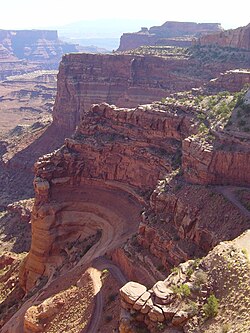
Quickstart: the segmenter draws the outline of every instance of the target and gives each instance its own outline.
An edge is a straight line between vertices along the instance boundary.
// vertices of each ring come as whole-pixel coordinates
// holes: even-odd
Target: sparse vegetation
[[[190,313],[191,316],[193,316],[197,314],[198,312],[198,304],[196,302],[189,300],[186,306],[186,309],[184,306],[184,310],[185,310]]]
[[[218,313],[219,305],[219,301],[215,296],[213,293],[212,296],[211,294],[207,300],[207,303],[203,306],[203,310],[205,314],[206,317],[209,318],[215,317]]]
[[[191,292],[189,286],[186,284],[182,284],[179,286],[173,286],[172,288],[173,292],[180,296],[186,297],[190,296]]]
[[[194,282],[197,287],[200,287],[201,285],[206,283],[208,279],[207,273],[203,272],[205,271],[199,270],[200,271],[196,272],[195,276],[195,280]]]

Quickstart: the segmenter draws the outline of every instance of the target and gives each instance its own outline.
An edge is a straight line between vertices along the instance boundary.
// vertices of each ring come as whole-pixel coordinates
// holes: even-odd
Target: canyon
[[[63,42],[58,39],[57,31],[49,30],[0,30],[0,79],[3,80],[10,76],[23,74],[39,70],[54,70],[58,69],[58,65],[63,54],[70,52],[77,52],[79,51],[76,45]]]
[[[225,59],[219,62],[212,60],[204,61],[200,58],[200,54],[195,55],[175,54],[170,52],[167,56],[131,54],[111,54],[107,55],[87,54],[70,54],[64,56],[60,65],[58,80],[59,80],[57,97],[53,113],[54,124],[72,131],[75,129],[81,117],[90,107],[94,103],[100,103],[104,101],[110,104],[114,104],[120,107],[134,107],[141,103],[149,103],[155,100],[159,100],[177,91],[186,91],[194,88],[198,88],[226,71],[238,68],[247,68],[249,54],[244,58],[239,57],[233,60],[229,59]],[[240,84],[236,89],[248,82],[249,76],[247,72],[241,83],[240,82],[240,73],[235,80]]]
[[[249,88],[244,85],[250,82],[248,52],[244,50],[244,56],[233,58],[230,50],[216,49],[220,55],[228,55],[221,61],[213,53],[215,49],[200,44],[190,51],[177,53],[167,50],[163,56],[128,53],[103,55],[91,54],[71,54],[63,56],[59,69],[56,97],[51,119],[50,107],[55,94],[55,73],[50,71],[26,77],[27,83],[36,81],[33,102],[30,90],[20,92],[19,81],[25,78],[21,75],[2,82],[4,93],[1,99],[10,105],[14,94],[7,91],[11,85],[16,87],[15,97],[19,94],[22,107],[27,108],[34,103],[38,112],[48,112],[48,121],[39,118],[34,128],[28,124],[27,131],[17,128],[25,145],[20,149],[16,147],[17,137],[1,143],[1,168],[7,172],[12,171],[11,183],[15,189],[31,179],[31,168],[36,158],[34,185],[35,199],[10,205],[1,218],[7,237],[14,238],[12,227],[18,222],[20,235],[32,234],[32,239],[27,239],[17,251],[22,252],[30,246],[29,254],[4,254],[0,259],[1,333],[26,332],[96,332],[101,329],[103,333],[114,331],[127,332],[218,332],[228,321],[236,333],[250,329],[249,306],[249,197],[250,190],[249,165]],[[219,300],[218,317],[205,320],[207,305],[211,296]],[[44,83],[51,88],[45,97],[39,88]],[[7,251],[12,251],[17,245],[6,245]],[[220,29],[215,27],[200,26],[201,29]],[[240,309],[236,308],[236,298]]]

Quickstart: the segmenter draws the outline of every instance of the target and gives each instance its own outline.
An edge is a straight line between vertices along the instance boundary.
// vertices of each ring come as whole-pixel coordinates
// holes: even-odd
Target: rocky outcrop
[[[205,34],[214,31],[218,31],[222,30],[221,25],[218,23],[205,23],[185,22],[167,21],[161,26],[154,26],[149,29],[149,32],[155,34],[159,36],[164,36],[168,37],[181,36],[194,35]]]
[[[56,62],[58,63],[61,57],[64,53],[77,51],[76,46],[72,44],[68,44],[61,42],[58,38],[57,31],[49,30],[0,30],[0,43],[3,55],[7,56],[11,56],[18,59],[24,59],[32,61],[51,61],[51,63]]]
[[[0,80],[3,80],[12,75],[18,75],[44,69],[58,69],[58,65],[63,54],[70,52],[79,52],[77,45],[65,43],[58,39],[57,31],[47,30],[0,30]]]
[[[247,172],[235,168],[234,163],[243,163],[247,167],[249,153],[233,151],[228,153],[233,158],[228,162],[221,156],[221,166],[225,165],[225,172],[218,171],[219,164],[211,164],[207,170],[193,163],[194,158],[201,154],[202,158],[200,162],[203,167],[209,158],[214,158],[207,149],[200,151],[195,149],[188,155],[186,144],[191,136],[198,130],[195,121],[195,108],[171,102],[167,103],[156,102],[131,109],[124,109],[106,104],[94,105],[81,121],[73,138],[65,140],[65,145],[55,152],[39,159],[35,166],[36,172],[35,185],[36,199],[32,220],[33,236],[31,249],[21,279],[24,289],[29,290],[42,275],[49,276],[55,267],[62,265],[68,252],[65,248],[71,247],[74,242],[84,242],[90,238],[95,239],[90,252],[85,253],[89,259],[116,248],[123,241],[119,230],[126,230],[125,234],[137,230],[141,208],[145,203],[143,198],[154,189],[160,179],[162,183],[151,198],[151,208],[146,215],[148,222],[142,224],[139,229],[138,244],[148,249],[160,262],[167,269],[180,262],[207,252],[225,236],[231,237],[224,229],[213,232],[212,216],[207,226],[207,216],[199,216],[205,204],[199,196],[194,200],[196,204],[192,205],[164,190],[168,177],[173,171],[173,166],[180,157],[181,142],[183,142],[183,153],[182,164],[185,178],[193,183],[246,184],[249,180]],[[188,178],[191,168],[191,161],[199,174],[199,167],[207,177],[206,183],[202,178]],[[105,245],[108,234],[115,235],[111,245]],[[164,228],[155,228],[151,225],[158,220],[162,221]],[[101,248],[101,252],[94,251],[95,248]],[[240,230],[245,230],[244,221]],[[93,220],[91,224],[86,223],[88,219]],[[200,208],[196,207],[200,201]],[[217,218],[213,221],[216,225]],[[205,197],[204,192],[201,197]]]
[[[228,30],[214,33],[205,35],[200,37],[197,43],[201,45],[217,45],[221,47],[230,47],[239,49],[250,50],[250,23],[246,26],[235,29]]]
[[[156,269],[163,274],[167,274],[173,266],[177,266],[181,263],[195,257],[202,257],[222,240],[232,239],[238,236],[248,228],[249,220],[248,215],[244,216],[241,212],[228,201],[214,188],[207,188],[197,185],[189,185],[176,181],[162,181],[158,187],[152,194],[150,198],[150,206],[142,213],[142,220],[139,226],[137,237],[124,249],[130,261],[137,262],[137,267],[140,267],[139,262],[143,266],[154,276],[160,278],[160,276],[156,271]],[[130,278],[140,282],[136,275],[129,274]],[[124,254],[122,260],[125,264]],[[130,274],[133,270],[128,270]],[[125,267],[129,267],[128,263]]]
[[[106,104],[96,105],[86,114],[75,135],[74,139],[67,139],[64,146],[53,154],[47,155],[37,161],[36,168],[36,176],[34,184],[36,193],[36,201],[32,217],[32,232],[33,236],[31,250],[22,273],[21,282],[26,290],[30,290],[42,275],[49,276],[55,267],[62,265],[68,249],[76,242],[84,243],[91,237],[96,240],[91,249],[86,255],[93,258],[115,248],[132,232],[137,230],[140,213],[144,201],[141,197],[142,193],[153,188],[161,177],[172,169],[170,156],[174,156],[180,144],[181,139],[189,133],[191,128],[191,119],[184,109],[171,110],[162,108],[162,104],[156,104],[153,110],[151,105],[143,106],[133,109],[119,109]]]
[[[167,21],[163,25],[159,26],[154,26],[149,29],[143,27],[140,32],[134,33],[124,33],[121,37],[120,41],[120,45],[118,51],[122,51],[131,50],[139,47],[145,45],[162,45],[181,46],[186,47],[192,45],[192,38],[200,35],[222,30],[220,24],[214,23],[204,23],[182,22],[172,22]],[[180,37],[176,39],[175,37]],[[192,37],[188,39],[187,37]]]
[[[54,119],[54,123],[62,128],[66,128],[73,131],[78,124],[81,117],[90,107],[94,103],[100,103],[104,101],[110,104],[114,104],[120,107],[133,107],[143,103],[150,103],[177,91],[184,91],[199,87],[204,83],[217,76],[222,72],[231,68],[235,68],[235,64],[224,62],[219,64],[211,63],[202,63],[199,59],[150,56],[143,56],[124,54],[101,55],[93,54],[72,54],[64,56],[60,66],[58,77],[58,90],[53,115]]]
[[[220,320],[224,315],[223,313],[224,303],[227,307],[235,302],[233,296],[240,291],[229,288],[239,278],[243,288],[239,288],[244,294],[244,286],[248,284],[249,270],[247,263],[247,258],[243,253],[242,247],[237,247],[237,241],[221,243],[210,252],[204,259],[190,260],[179,265],[165,280],[156,282],[151,288],[147,288],[143,285],[133,282],[129,282],[120,289],[122,312],[121,310],[120,328],[120,332],[135,332],[140,328],[152,333],[161,331],[165,328],[172,332],[202,332],[204,326],[208,327],[204,319],[213,318],[220,312]],[[232,306],[231,316],[235,317],[238,313],[237,307]],[[246,318],[246,326],[249,327],[249,316],[246,315],[248,311],[243,311]],[[249,236],[245,234],[244,238],[246,242]],[[235,277],[231,277],[234,272],[238,272]],[[218,326],[222,324],[218,319]],[[237,327],[236,323],[233,324]]]
[[[54,123],[62,127],[67,127],[74,130],[79,121],[82,114],[88,110],[93,103],[99,103],[104,101],[108,103],[123,107],[134,107],[141,103],[149,103],[154,100],[158,100],[169,93],[178,90],[188,89],[192,86],[200,86],[201,80],[195,77],[189,78],[175,74],[176,71],[187,71],[187,66],[194,67],[194,63],[181,60],[167,60],[163,58],[125,55],[113,55],[74,54],[64,56],[60,66],[58,78],[58,91],[53,115],[54,117]]]
[[[250,184],[249,165],[250,161],[249,146],[244,144],[240,145],[230,144],[228,141],[226,146],[222,141],[220,147],[209,145],[205,145],[198,140],[188,138],[183,141],[182,149],[183,151],[183,158],[182,162],[185,178],[187,181],[198,184],[219,184],[224,185],[229,184],[245,186]]]
[[[236,70],[231,70],[224,73],[220,73],[219,77],[211,80],[206,84],[205,83],[204,88],[207,92],[212,93],[216,93],[220,91],[226,91],[235,92],[239,91],[246,85],[250,85],[250,71],[248,70],[242,70],[238,69]]]

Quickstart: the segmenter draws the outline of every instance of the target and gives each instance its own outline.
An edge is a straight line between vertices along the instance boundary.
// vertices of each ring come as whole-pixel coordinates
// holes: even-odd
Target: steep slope
[[[72,54],[64,56],[60,65],[58,79],[58,91],[53,116],[56,125],[73,131],[84,113],[90,108],[91,104],[105,102],[116,105],[119,107],[135,107],[141,103],[150,103],[177,91],[184,91],[199,87],[210,80],[216,78],[220,73],[230,69],[243,68],[249,63],[249,54],[247,53],[244,58],[238,57],[235,59],[214,59],[213,50],[204,50],[205,58],[200,50],[181,51],[174,49],[168,49],[166,52],[149,54],[145,51],[123,54],[100,55],[94,54]]]
[[[236,104],[241,100],[242,96],[228,94],[209,97],[216,103],[217,107],[228,106],[228,114],[222,118],[215,119],[209,108],[207,112],[199,105],[187,106],[185,99],[173,101],[167,98],[165,102],[142,106],[132,109],[120,109],[107,104],[95,105],[82,120],[73,139],[66,139],[65,144],[61,149],[38,160],[36,164],[36,177],[34,183],[36,194],[36,201],[33,216],[33,237],[31,249],[22,278],[22,283],[25,289],[31,289],[41,274],[50,275],[51,267],[62,264],[64,248],[68,242],[84,239],[95,233],[95,228],[102,230],[104,242],[102,249],[106,246],[105,252],[110,249],[106,239],[105,228],[119,235],[112,221],[118,220],[125,230],[128,217],[122,210],[131,194],[134,199],[134,203],[129,204],[134,225],[135,230],[138,225],[138,209],[140,210],[143,194],[153,190],[160,179],[161,181],[151,198],[151,209],[147,213],[149,225],[155,215],[162,214],[161,219],[168,221],[168,212],[177,218],[170,228],[174,227],[173,234],[184,240],[191,240],[190,244],[206,251],[210,249],[223,237],[234,237],[247,228],[245,219],[234,234],[222,232],[219,227],[215,234],[206,224],[206,219],[199,219],[196,215],[188,216],[184,226],[177,216],[179,211],[182,218],[186,215],[186,209],[191,212],[192,208],[184,208],[186,204],[184,199],[180,200],[168,192],[168,187],[178,174],[181,161],[183,177],[190,182],[201,184],[229,184],[250,185],[248,176],[249,154],[249,142],[231,142],[232,149],[227,151],[221,145],[224,139],[223,121],[227,122]],[[95,208],[98,216],[107,216],[104,220],[94,219],[94,230],[90,225],[84,232],[86,222],[85,211],[91,217]],[[201,146],[202,159],[197,162],[197,149],[191,149],[185,142],[198,142]],[[119,187],[125,201],[116,212],[115,195],[119,196]],[[111,212],[105,208],[109,201],[113,203],[112,212],[118,214],[116,218],[109,217]],[[210,138],[209,131],[200,131],[206,125],[205,118],[210,125],[214,137]],[[231,215],[227,223],[227,227],[235,222]],[[95,205],[89,210],[85,203],[89,202],[89,206],[96,200]],[[217,154],[207,147],[210,142]],[[241,172],[237,172],[239,163],[243,166]],[[199,216],[203,212],[196,207],[196,212]],[[214,159],[216,163],[206,163]],[[227,153],[228,159],[223,158]],[[169,264],[165,261],[166,269]],[[205,113],[206,117],[200,117]],[[202,243],[206,237],[206,243]]]
[[[187,47],[192,45],[192,42],[195,37],[204,34],[220,31],[222,30],[220,24],[216,23],[205,23],[183,22],[174,22],[168,21],[160,26],[154,26],[149,29],[143,27],[140,32],[132,33],[124,33],[121,37],[120,41],[120,45],[117,51],[122,51],[131,50],[139,47],[144,45],[165,45],[180,46]]]
[[[221,243],[216,247],[205,257],[201,259],[188,261],[175,268],[172,273],[163,281],[158,281],[149,289],[142,285],[131,281],[121,288],[122,310],[121,315],[120,332],[135,332],[139,330],[145,332],[195,332],[199,333],[206,332],[248,332],[250,328],[249,305],[249,292],[250,270],[247,250],[241,244],[249,241],[250,231],[232,242]]]
[[[51,63],[58,61],[64,53],[73,52],[77,50],[75,45],[61,42],[58,38],[57,31],[47,30],[0,30],[0,43],[2,47],[2,50],[6,50],[5,51],[4,55],[9,55],[18,59],[24,59],[32,61],[51,61]]]
[[[250,23],[246,26],[235,29],[227,30],[222,32],[214,33],[206,35],[200,37],[198,41],[198,44],[203,45],[217,45],[223,47],[229,47],[247,50],[248,52],[250,49]]]
[[[93,106],[83,117],[73,138],[66,139],[63,147],[39,159],[35,166],[36,176],[34,182],[36,195],[32,218],[32,240],[31,249],[20,270],[20,284],[27,295],[18,305],[20,310],[2,328],[2,332],[19,332],[26,325],[28,333],[32,322],[40,324],[46,308],[61,312],[54,305],[55,295],[63,289],[68,290],[76,284],[94,259],[108,254],[123,269],[127,276],[142,282],[151,283],[166,276],[172,267],[188,259],[204,256],[222,240],[232,239],[249,228],[249,217],[235,204],[235,200],[225,200],[220,188],[186,184],[185,178],[189,170],[185,165],[185,157],[181,159],[183,143],[189,137],[195,138],[201,142],[215,140],[214,145],[220,144],[220,136],[227,131],[223,127],[233,113],[237,102],[245,103],[244,92],[240,94],[221,94],[213,96],[199,97],[195,93],[177,94],[160,102],[139,106],[133,109],[119,108],[104,103]],[[225,102],[230,112],[221,118],[212,117],[214,109],[205,107],[211,99],[218,107]],[[217,134],[216,139],[210,137],[208,132],[199,131],[208,122]],[[241,176],[236,169],[232,168],[232,182],[242,182]],[[228,184],[228,177],[221,175],[220,184]],[[238,142],[230,152],[231,156],[237,155]],[[96,303],[99,307],[101,301],[96,297]],[[248,143],[243,140],[244,146],[248,147]],[[94,322],[95,326],[98,330],[98,322]],[[93,311],[93,319],[97,313]],[[203,112],[207,122],[204,122]],[[48,319],[47,326],[52,321]],[[207,183],[211,183],[209,177]]]

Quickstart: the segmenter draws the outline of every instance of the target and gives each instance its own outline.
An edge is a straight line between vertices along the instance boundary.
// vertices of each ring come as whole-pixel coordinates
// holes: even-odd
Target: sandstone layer
[[[57,31],[49,30],[0,30],[0,42],[2,50],[2,54],[7,58],[11,56],[18,59],[26,59],[32,61],[51,61],[51,63],[58,61],[64,53],[76,51],[76,46],[72,44],[68,44],[61,42],[58,38]]]
[[[216,77],[222,72],[231,69],[237,68],[240,64],[225,61],[221,63],[210,62],[206,63],[197,58],[177,57],[144,56],[124,54],[113,55],[81,54],[71,54],[63,57],[59,70],[58,81],[58,90],[53,114],[54,120],[54,124],[68,130],[73,131],[84,113],[90,108],[91,104],[105,102],[116,105],[119,107],[135,107],[139,104],[146,103],[150,103],[177,91],[184,91],[199,87],[204,83]]]
[[[191,22],[176,22],[167,21],[163,25],[159,26],[154,26],[149,29],[143,27],[140,32],[134,33],[124,33],[121,37],[120,42],[119,51],[124,51],[134,49],[144,45],[165,45],[180,46],[187,47],[192,45],[192,39],[195,37],[200,35],[222,30],[219,24],[215,23],[199,23],[199,24]]]
[[[230,70],[220,74],[218,77],[211,80],[207,83],[204,86],[205,90],[210,93],[216,93],[220,91],[225,91],[234,92],[239,91],[245,86],[250,85],[250,70],[243,70],[238,69],[234,70]]]
[[[213,332],[218,331],[221,326],[226,327],[223,323],[226,322],[228,327],[232,327],[235,332],[241,332],[242,324],[246,330],[250,328],[249,314],[244,304],[249,304],[249,297],[248,293],[245,289],[249,280],[249,266],[247,262],[247,258],[244,253],[245,250],[241,246],[243,240],[249,240],[249,232],[232,242],[221,243],[216,247],[203,259],[191,260],[181,264],[165,279],[161,281],[157,281],[151,288],[147,288],[143,285],[133,282],[128,283],[120,289],[122,312],[121,310],[120,332],[135,332],[139,329],[154,333],[166,329],[175,332],[201,332],[205,327],[207,332]],[[238,278],[242,281],[236,288],[232,288],[235,282]],[[235,294],[240,298],[236,305],[234,300]],[[213,308],[207,305],[213,298]],[[230,317],[224,312],[230,311]],[[240,316],[238,310],[241,307]],[[216,316],[216,320],[212,319]],[[244,301],[242,298],[244,294]]]
[[[26,290],[30,289],[42,275],[49,276],[54,267],[62,264],[66,256],[65,249],[72,242],[85,242],[87,238],[93,237],[97,242],[85,256],[90,259],[113,249],[122,242],[120,230],[125,230],[126,235],[138,229],[140,211],[144,196],[155,188],[159,180],[163,180],[163,184],[167,184],[168,177],[177,173],[176,164],[180,163],[180,155],[183,154],[182,165],[184,176],[188,181],[200,184],[233,184],[244,185],[249,184],[247,169],[249,154],[240,151],[236,144],[234,150],[228,152],[229,164],[225,164],[225,154],[215,147],[218,151],[217,164],[206,164],[206,160],[214,158],[213,151],[204,148],[201,152],[207,156],[198,163],[194,161],[198,150],[186,145],[192,135],[197,133],[196,109],[173,102],[167,104],[159,103],[143,105],[133,109],[116,108],[105,103],[93,106],[84,116],[73,138],[65,140],[65,145],[53,154],[46,155],[36,163],[36,176],[34,184],[36,193],[36,200],[32,220],[33,236],[31,249],[22,276],[22,284]],[[182,202],[170,195],[165,197],[160,184],[158,200],[153,204],[153,195],[151,208],[153,213],[149,210],[149,222],[159,213],[162,220],[171,221],[169,214],[176,217],[176,225],[170,223],[167,231],[171,241],[166,241],[164,245],[174,259],[169,261],[161,250],[156,250],[162,241],[155,231],[147,231],[142,225],[138,242],[145,247],[150,247],[165,267],[171,267],[174,263],[190,258],[195,253],[206,252],[214,246],[223,235],[214,234],[210,228],[206,229],[201,219],[200,228],[197,224],[198,216],[189,212],[196,209],[186,207]],[[204,171],[204,180],[200,178],[189,178],[190,174],[199,175],[200,170]],[[239,162],[246,167],[246,171],[239,172],[235,166]],[[118,236],[110,240],[107,233]],[[128,210],[124,207],[130,207],[130,217],[126,215]],[[172,238],[181,239],[179,243],[171,240]],[[245,230],[244,221],[241,230]],[[97,247],[100,251],[93,252]],[[101,239],[95,238],[101,234]],[[88,219],[93,222],[88,224]],[[130,202],[130,196],[134,199]]]
[[[134,110],[126,109],[118,109],[105,104],[94,106],[86,116],[76,132],[74,139],[67,139],[64,146],[53,154],[41,158],[36,165],[36,176],[35,181],[36,201],[32,221],[33,238],[31,248],[22,277],[22,283],[25,289],[30,289],[41,275],[50,275],[52,267],[56,267],[61,264],[66,253],[65,248],[70,244],[100,234],[101,238],[86,256],[92,258],[102,254],[114,248],[121,243],[125,235],[137,230],[139,217],[143,202],[141,196],[144,192],[153,188],[159,179],[172,169],[171,160],[180,145],[180,140],[188,134],[191,120],[185,111],[177,108],[174,112],[159,109],[149,110],[150,106],[140,107]],[[161,141],[165,137],[165,144]]]
[[[3,80],[12,75],[17,75],[44,69],[50,70],[53,69],[58,69],[58,65],[61,59],[62,55],[68,52],[77,52],[79,51],[77,46],[73,44],[68,44],[59,40],[58,38],[57,31],[49,30],[0,30],[0,80]]]
[[[250,51],[250,23],[246,26],[235,29],[228,30],[224,31],[201,36],[198,41],[198,44],[203,45],[217,45],[223,47],[229,47],[242,49]]]
[[[225,140],[223,147],[223,141],[221,141],[221,147],[215,147],[212,145],[204,145],[202,142],[191,139],[193,138],[188,138],[183,141],[183,167],[185,171],[185,177],[187,181],[198,184],[219,184],[224,185],[229,184],[245,186],[250,184],[249,167],[250,160],[249,145],[242,144],[237,146]]]

